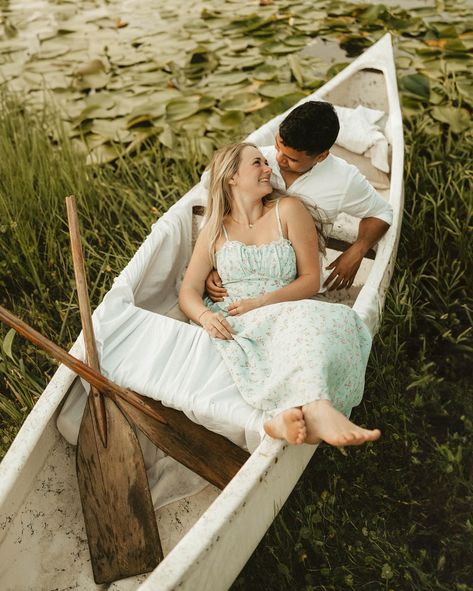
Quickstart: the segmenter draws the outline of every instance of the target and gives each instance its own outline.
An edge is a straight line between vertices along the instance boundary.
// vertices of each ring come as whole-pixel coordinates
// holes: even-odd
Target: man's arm
[[[351,287],[361,263],[367,251],[375,245],[386,232],[392,222],[392,208],[388,202],[382,198],[361,173],[357,171],[350,181],[346,191],[346,197],[342,206],[342,211],[351,215],[361,218],[357,238],[354,244],[333,261],[327,268],[332,271],[324,283],[324,287],[328,287],[329,290],[347,288]]]
[[[374,246],[386,232],[390,227],[388,223],[381,219],[373,217],[367,217],[360,221],[357,239],[352,245],[329,265],[325,268],[332,271],[328,278],[324,281],[324,286],[331,290],[351,287],[362,261],[368,250]]]

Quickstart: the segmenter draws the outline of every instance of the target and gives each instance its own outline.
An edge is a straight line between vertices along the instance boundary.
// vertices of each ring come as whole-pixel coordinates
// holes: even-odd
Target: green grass
[[[466,591],[473,588],[472,450],[473,440],[471,369],[471,288],[471,211],[471,136],[431,132],[431,118],[426,110],[406,121],[406,205],[396,270],[386,301],[384,320],[370,358],[364,402],[353,414],[356,421],[383,429],[381,441],[345,452],[326,447],[319,449],[282,511],[234,585],[234,589],[306,590],[417,590]],[[71,192],[78,196],[93,307],[99,302],[114,277],[137,249],[155,218],[196,181],[206,159],[189,147],[187,159],[171,159],[153,144],[134,158],[117,162],[114,167],[85,168],[50,112],[32,114],[21,102],[3,95],[0,121],[0,248],[3,254],[0,264],[1,302],[64,347],[69,347],[79,330],[63,197]],[[3,454],[55,368],[47,357],[2,327],[0,331],[0,414]]]

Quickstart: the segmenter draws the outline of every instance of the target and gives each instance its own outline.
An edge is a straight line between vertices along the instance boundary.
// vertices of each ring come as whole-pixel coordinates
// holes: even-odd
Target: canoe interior
[[[2,508],[0,519],[0,576],[3,591],[17,591],[33,589],[65,591],[71,589],[92,590],[104,588],[93,581],[75,474],[75,448],[67,444],[57,431],[55,424],[58,410],[43,432],[34,451]],[[178,541],[192,526],[218,495],[219,490],[209,484],[202,492],[169,505],[157,511],[157,518],[164,554],[168,554]],[[354,107],[360,104],[388,112],[385,76],[381,71],[365,70],[356,73],[322,98],[341,106]],[[352,305],[370,273],[373,261],[365,258],[352,289],[333,292],[328,296],[330,300]],[[352,243],[357,233],[357,221],[346,216],[334,231],[336,236]],[[113,583],[108,589],[125,591],[137,589],[148,575],[142,575]],[[333,260],[340,252],[328,250],[328,261]],[[379,192],[388,199],[389,190]],[[75,381],[71,388],[81,387]]]

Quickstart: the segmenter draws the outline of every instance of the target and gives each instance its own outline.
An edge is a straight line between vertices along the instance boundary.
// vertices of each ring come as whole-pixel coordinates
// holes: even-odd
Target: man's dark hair
[[[317,155],[331,148],[335,141],[339,132],[340,126],[338,118],[334,108],[330,103],[319,101],[309,101],[302,104],[291,111],[281,124],[279,128],[279,134],[285,146],[299,151],[303,151],[311,155]]]

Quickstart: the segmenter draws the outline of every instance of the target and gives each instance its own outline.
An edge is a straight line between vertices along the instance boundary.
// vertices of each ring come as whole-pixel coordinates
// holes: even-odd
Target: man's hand
[[[222,286],[220,277],[214,268],[209,274],[207,278],[205,283],[206,291],[212,301],[216,302],[221,301],[227,296],[227,290],[224,288]]]
[[[228,306],[228,311],[231,316],[237,316],[245,313],[256,308],[261,307],[262,303],[260,298],[252,298],[248,299],[244,299],[234,302]]]
[[[358,236],[356,242],[329,265],[326,268],[333,271],[324,282],[324,287],[328,287],[329,290],[348,288],[352,285],[363,258],[370,248],[374,246],[386,232],[389,228],[389,224],[381,219],[369,217],[361,220],[359,225]]]
[[[325,268],[332,271],[328,278],[324,282],[324,287],[328,287],[329,291],[337,289],[350,288],[353,283],[357,272],[363,259],[363,255],[359,248],[354,244],[339,256],[329,265]]]

